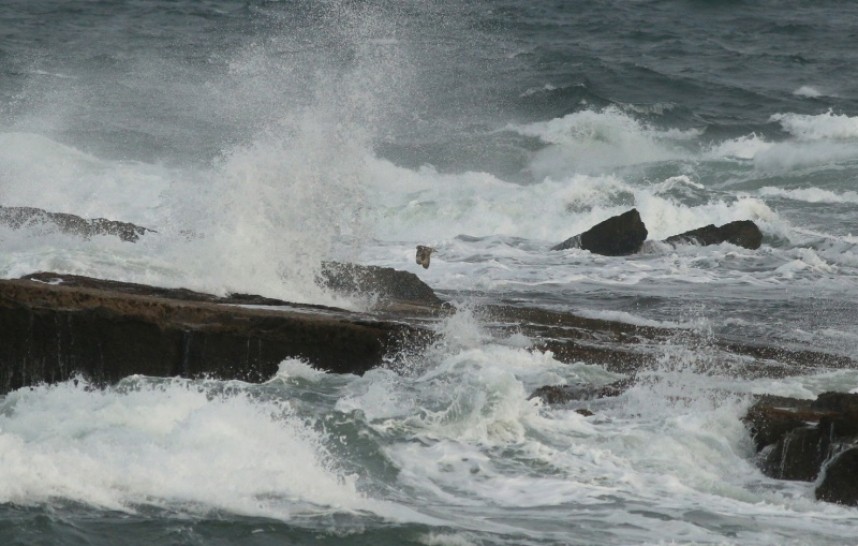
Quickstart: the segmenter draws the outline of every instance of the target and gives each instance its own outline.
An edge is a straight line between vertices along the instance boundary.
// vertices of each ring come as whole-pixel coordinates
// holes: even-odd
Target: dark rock
[[[587,387],[576,385],[550,385],[538,388],[530,395],[528,399],[538,398],[542,399],[544,403],[552,405],[563,404],[568,402],[589,399],[593,397]]]
[[[544,386],[537,389],[529,396],[529,400],[537,397],[542,399],[546,404],[555,405],[564,404],[573,401],[583,401],[601,398],[618,396],[628,389],[632,382],[632,379],[624,379],[601,387],[597,387],[590,385],[560,385]]]
[[[30,207],[6,207],[0,206],[0,223],[5,224],[15,229],[42,224],[53,224],[62,232],[77,235],[87,239],[97,235],[111,235],[119,237],[122,241],[135,242],[141,236],[154,230],[128,223],[101,218],[93,219],[86,219],[72,214],[48,212],[42,209]]]
[[[581,248],[596,254],[615,256],[630,255],[639,251],[648,234],[647,230],[636,209],[632,209],[624,214],[610,218],[594,226],[590,230],[570,238],[555,246],[550,250],[564,250],[574,248]]]
[[[810,422],[818,422],[822,415],[809,409],[812,401],[767,395],[760,397],[748,411],[744,420],[754,439],[757,451],[782,440],[792,430],[805,426]]]
[[[816,400],[811,402],[810,407],[816,410],[822,411],[837,412],[851,415],[858,416],[858,394],[852,393],[826,392],[819,395]]]
[[[424,283],[414,274],[389,268],[327,262],[323,266],[320,282],[332,290],[350,295],[356,293],[369,293],[376,294],[389,302],[414,302],[432,306],[443,303],[429,286]],[[294,305],[282,300],[255,295],[234,293],[224,297],[201,293],[181,288],[163,288],[140,284],[45,272],[39,272],[22,277],[22,279],[61,284],[66,287],[107,289],[125,294],[148,295],[180,300],[245,305],[283,306]],[[305,304],[303,307],[324,308]]]
[[[282,308],[264,309],[227,305],[214,296],[183,290],[152,289],[148,294],[144,286],[76,277],[77,286],[47,283],[43,280],[0,280],[0,394],[28,385],[67,380],[79,372],[98,384],[111,383],[129,375],[198,377],[203,376],[250,381],[265,381],[275,374],[282,359],[291,357],[304,359],[317,368],[333,372],[360,374],[385,362],[393,355],[429,344],[434,336],[423,328],[396,321],[374,320],[368,316],[330,308],[284,304]],[[53,279],[61,276],[43,274],[41,279]]]
[[[824,430],[833,439],[840,440],[847,438],[858,437],[858,394],[828,392],[820,394],[811,406],[814,410],[825,413],[824,417],[820,420],[819,427]]]
[[[765,474],[771,477],[781,479],[811,481],[815,480],[823,463],[829,457],[830,439],[828,431],[816,426],[804,426],[792,430],[782,437],[766,455],[762,463],[762,469]]]
[[[667,238],[664,242],[674,245],[683,244],[694,244],[702,246],[720,244],[726,242],[749,249],[758,249],[762,241],[762,233],[756,224],[749,220],[729,222],[721,226],[710,225]]]
[[[334,291],[348,295],[357,294],[371,294],[376,295],[383,301],[396,300],[400,302],[413,302],[432,305],[439,305],[443,302],[436,295],[432,289],[412,273],[391,268],[331,262],[324,262],[319,277],[319,283]]]
[[[823,471],[824,475],[815,492],[816,499],[820,500],[853,506],[858,506],[858,447],[851,447],[841,452],[826,465]]]
[[[575,410],[575,412],[583,416],[588,417],[592,416],[595,414],[593,412],[587,409],[582,408],[580,409]]]
[[[828,392],[821,394],[814,401],[772,396],[761,396],[750,409],[744,420],[754,436],[757,450],[761,452],[759,460],[761,469],[768,476],[781,479],[812,481],[823,475],[816,492],[817,499],[858,506],[858,446],[858,394]]]

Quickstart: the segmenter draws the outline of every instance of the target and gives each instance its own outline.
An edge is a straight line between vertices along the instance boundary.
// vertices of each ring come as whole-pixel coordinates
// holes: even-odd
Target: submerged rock
[[[648,232],[636,209],[632,209],[621,215],[612,217],[594,226],[590,230],[570,238],[555,246],[550,250],[563,250],[575,248],[581,248],[596,254],[611,256],[620,256],[633,254],[639,251],[647,237]]]
[[[61,232],[80,236],[84,238],[90,238],[97,235],[110,235],[119,237],[122,241],[135,242],[143,235],[154,230],[128,223],[101,218],[87,219],[72,214],[48,212],[42,209],[30,207],[6,207],[0,206],[0,223],[10,226],[14,229],[41,224],[50,224],[56,226]]]
[[[537,389],[529,396],[529,399],[540,397],[545,403],[552,405],[557,405],[564,404],[575,401],[584,401],[608,397],[613,397],[618,396],[630,387],[632,383],[632,379],[623,379],[601,387],[597,387],[590,385],[556,385],[544,386]]]
[[[703,246],[719,244],[726,242],[749,249],[758,249],[762,242],[762,233],[759,228],[752,220],[741,220],[718,226],[712,224],[667,238],[664,242],[672,245],[685,244],[694,244]]]

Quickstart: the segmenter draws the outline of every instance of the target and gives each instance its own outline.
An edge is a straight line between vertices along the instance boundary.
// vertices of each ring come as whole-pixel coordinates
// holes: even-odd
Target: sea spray
[[[4,399],[0,427],[3,443],[3,502],[42,503],[57,497],[113,510],[134,511],[139,507],[152,506],[183,512],[220,510],[285,519],[301,512],[354,509],[364,504],[351,476],[338,475],[324,449],[323,438],[296,417],[287,400],[257,399],[250,390],[239,385],[220,394],[210,391],[205,382],[128,378],[116,386],[102,390],[92,389],[80,380],[15,392]]]
[[[276,117],[265,124],[249,143],[229,148],[214,165],[211,181],[198,192],[181,186],[172,202],[181,204],[182,219],[193,219],[185,229],[200,236],[204,268],[216,255],[226,258],[219,262],[219,274],[233,290],[256,291],[300,301],[344,303],[325,293],[316,283],[321,262],[329,257],[333,238],[346,238],[357,245],[369,235],[363,219],[367,205],[363,194],[371,176],[365,164],[372,155],[371,140],[382,118],[381,107],[392,101],[400,88],[380,83],[401,73],[403,61],[396,48],[373,46],[370,38],[383,31],[383,22],[370,10],[363,11],[356,7],[354,12],[333,9],[327,16],[320,39],[337,41],[340,47],[353,50],[350,61],[325,60],[310,71],[315,85],[305,103],[279,105]],[[257,50],[249,60],[259,62]],[[272,50],[281,38],[268,45]]]
[[[824,390],[856,390],[855,371],[800,368],[728,353],[736,345],[795,350],[817,365],[856,357],[856,176],[854,40],[850,39],[856,4],[806,1],[798,11],[770,3],[744,3],[686,2],[640,9],[639,3],[487,2],[268,2],[163,0],[62,3],[33,0],[6,3],[0,13],[0,202],[134,222],[158,230],[132,245],[105,236],[83,241],[41,225],[17,231],[0,225],[0,274],[8,278],[43,269],[220,293],[239,290],[361,309],[365,301],[336,300],[310,284],[317,260],[329,258],[410,270],[445,299],[531,307],[625,323],[617,329],[683,329],[650,349],[651,359],[634,387],[617,397],[551,406],[528,396],[542,384],[601,385],[620,378],[593,362],[562,363],[519,333],[502,332],[475,307],[442,325],[431,351],[402,355],[395,369],[375,369],[361,377],[318,373],[299,360],[284,363],[278,376],[262,386],[213,381],[180,383],[135,377],[128,392],[75,389],[70,383],[8,394],[0,404],[30,394],[28,403],[4,406],[0,433],[3,488],[19,503],[0,503],[0,543],[183,544],[542,544],[852,544],[856,535],[855,509],[815,501],[812,483],[775,481],[759,473],[741,417],[747,396],[770,393],[811,399]],[[551,253],[551,246],[633,206],[640,211],[653,243],[634,256],[604,258],[579,249]],[[654,240],[701,226],[749,219],[763,230],[761,249],[660,245]],[[438,248],[427,271],[413,262],[416,244]],[[633,337],[596,341],[617,353],[638,340]],[[142,462],[177,475],[147,481]],[[800,373],[793,377],[747,375],[772,369]]]
[[[587,109],[545,122],[538,122],[523,126],[510,126],[509,129],[526,136],[537,137],[548,145],[537,153],[531,162],[529,169],[537,179],[549,176],[555,177],[573,171],[578,172],[597,173],[623,166],[682,159],[690,156],[681,144],[692,140],[701,133],[696,130],[681,131],[675,130],[665,131],[650,127],[615,107],[609,107],[600,111]]]

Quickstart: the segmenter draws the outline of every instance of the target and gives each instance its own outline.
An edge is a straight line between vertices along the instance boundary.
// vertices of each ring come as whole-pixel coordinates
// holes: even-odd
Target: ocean
[[[50,271],[224,294],[242,292],[356,310],[371,309],[372,299],[331,294],[314,282],[322,261],[332,259],[413,271],[459,311],[435,325],[441,341],[395,370],[376,369],[362,376],[324,374],[300,360],[287,360],[266,384],[135,376],[100,390],[83,380],[17,390],[0,397],[0,543],[15,546],[146,544],[197,545],[341,544],[449,546],[579,544],[858,545],[857,509],[815,501],[813,483],[772,480],[757,470],[752,440],[741,419],[756,393],[811,398],[824,391],[858,391],[858,370],[817,368],[748,378],[720,360],[713,339],[858,357],[858,4],[829,0],[366,1],[112,0],[99,1],[3,0],[0,4],[0,203],[131,222],[156,230],[132,244],[103,235],[84,240],[40,225],[17,230],[0,225],[0,278]],[[593,362],[562,363],[522,334],[500,334],[486,323],[480,306],[498,302],[673,329],[635,385],[620,396],[591,402],[592,418],[527,397],[535,388],[556,383],[603,385],[624,377]],[[641,253],[625,257],[599,256],[580,249],[549,251],[552,245],[635,207],[650,233]],[[763,230],[763,247],[667,245],[658,241],[692,228],[751,219]],[[418,243],[436,248],[429,270],[413,263]]]

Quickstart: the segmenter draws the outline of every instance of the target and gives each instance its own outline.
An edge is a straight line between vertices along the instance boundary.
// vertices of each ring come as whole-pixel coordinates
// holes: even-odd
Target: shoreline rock
[[[96,384],[111,383],[130,375],[173,376],[266,381],[276,373],[279,363],[286,358],[302,358],[315,367],[331,372],[361,374],[403,351],[418,350],[433,340],[432,332],[420,326],[332,308],[279,303],[279,308],[246,308],[232,298],[219,298],[186,290],[154,289],[150,292],[142,285],[75,277],[70,285],[40,279],[63,279],[60,275],[44,274],[38,279],[0,280],[0,394],[28,385],[64,381],[81,372]]]
[[[129,223],[102,218],[86,219],[73,214],[51,212],[32,207],[10,207],[0,206],[0,223],[4,224],[16,229],[39,224],[51,224],[57,227],[61,232],[80,236],[87,239],[97,235],[110,235],[115,236],[126,242],[135,242],[142,236],[155,230]]]
[[[633,208],[625,213],[610,218],[594,226],[590,230],[574,236],[551,248],[554,251],[580,248],[595,254],[610,256],[626,256],[639,252],[647,238],[648,232],[637,210]],[[740,220],[717,226],[712,224],[670,237],[661,242],[674,246],[688,244],[703,246],[719,244],[726,242],[753,250],[761,247],[763,235],[758,226],[751,220]]]
[[[771,396],[760,396],[743,418],[754,439],[758,455],[758,466],[767,476],[779,479],[816,482],[815,495],[817,499],[858,507],[858,394],[828,392],[820,394],[815,400],[803,400]]]
[[[758,249],[761,245],[763,236],[759,228],[753,221],[746,220],[731,222],[718,227],[712,224],[680,234],[669,237],[662,242],[676,246],[682,244],[693,244],[703,246],[713,245],[728,242],[735,245],[753,250]]]
[[[405,302],[429,305],[440,305],[444,302],[435,294],[433,290],[413,273],[386,267],[371,266],[334,262],[324,262],[317,280],[322,285],[336,292],[347,295],[360,294],[371,294],[377,296],[382,303],[387,302]]]
[[[596,254],[611,256],[620,256],[633,254],[639,251],[647,237],[648,232],[636,209],[631,209],[625,213],[610,218],[596,225],[582,233],[574,236],[551,248],[551,250],[565,250],[575,248],[581,248]]]

